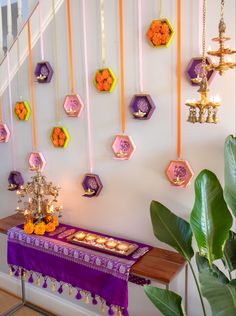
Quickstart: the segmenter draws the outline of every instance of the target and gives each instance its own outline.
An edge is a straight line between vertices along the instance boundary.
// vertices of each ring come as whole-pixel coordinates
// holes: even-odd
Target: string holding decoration
[[[101,32],[101,53],[102,67],[97,70],[93,81],[97,91],[105,93],[109,92],[113,92],[117,82],[117,79],[112,69],[111,68],[106,66],[106,53],[105,32],[105,15],[104,0],[100,0],[100,12]]]
[[[147,35],[148,42],[152,45],[152,47],[158,48],[163,47],[168,47],[171,43],[175,33],[174,29],[169,19],[163,18],[162,17],[162,9],[163,5],[162,4],[162,0],[159,0],[160,4],[159,13],[159,18],[155,20],[152,21],[146,35]]]
[[[138,0],[137,8],[138,14],[138,44],[139,66],[139,88],[140,92],[139,94],[135,94],[132,99],[130,105],[130,109],[132,114],[135,119],[142,120],[146,120],[150,119],[156,107],[150,95],[144,93],[143,82],[143,58],[142,37],[142,9],[141,0]]]
[[[73,58],[72,40],[71,21],[71,4],[70,0],[67,0],[67,25],[68,39],[69,59],[70,82],[70,94],[65,97],[63,108],[67,116],[72,117],[79,117],[81,114],[84,108],[84,104],[82,100],[78,94],[75,94],[74,83],[74,79]]]
[[[102,191],[103,185],[99,176],[93,173],[93,157],[92,134],[92,126],[91,117],[90,98],[89,89],[88,66],[88,54],[87,33],[86,10],[85,0],[82,0],[82,12],[83,34],[84,65],[85,71],[85,79],[86,101],[86,108],[87,126],[88,148],[88,161],[89,173],[85,174],[82,181],[82,185],[84,192],[83,196],[89,198],[95,197],[99,195]]]
[[[7,143],[9,141],[10,135],[10,131],[7,125],[8,124],[3,123],[3,119],[2,106],[2,95],[0,95],[0,143]]]
[[[177,159],[170,161],[166,169],[166,175],[170,183],[176,187],[183,188],[189,185],[194,175],[194,173],[188,161],[181,159],[182,146],[181,135],[181,129],[182,125],[181,118],[181,113],[182,91],[182,78],[181,76],[182,70],[181,55],[182,57],[181,36],[181,0],[178,0],[177,3]]]
[[[53,71],[52,67],[48,61],[45,61],[44,46],[43,34],[42,9],[42,0],[39,0],[39,12],[40,40],[41,60],[41,61],[37,63],[35,70],[35,75],[38,83],[49,83],[51,80],[53,75]]]
[[[126,126],[126,122],[125,99],[125,95],[124,72],[124,45],[123,22],[123,1],[119,0],[119,17],[120,39],[120,68],[121,96],[121,128],[122,134],[120,134],[116,135],[112,143],[112,149],[114,154],[114,158],[120,160],[129,160],[133,155],[135,151],[136,147],[133,140],[130,136],[126,135],[125,136]]]

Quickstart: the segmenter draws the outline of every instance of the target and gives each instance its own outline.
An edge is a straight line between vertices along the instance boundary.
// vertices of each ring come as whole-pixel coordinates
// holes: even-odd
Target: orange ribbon
[[[35,105],[35,95],[34,82],[33,71],[32,54],[31,39],[31,35],[30,18],[27,23],[28,29],[28,42],[29,60],[29,67],[30,85],[31,104],[32,110],[32,120],[33,138],[33,145],[34,151],[37,151],[37,137],[36,124]]]
[[[125,115],[125,101],[124,82],[124,52],[123,33],[123,1],[121,0],[119,0],[119,11],[120,29],[120,67],[121,93],[121,113],[122,129],[122,133],[125,133],[125,120],[126,122]]]
[[[177,0],[177,154],[179,160],[181,156],[181,0]]]
[[[73,66],[73,61],[72,44],[72,40],[71,23],[71,11],[70,0],[67,0],[67,15],[68,33],[68,39],[69,55],[70,73],[70,82],[71,94],[74,94],[74,83]]]

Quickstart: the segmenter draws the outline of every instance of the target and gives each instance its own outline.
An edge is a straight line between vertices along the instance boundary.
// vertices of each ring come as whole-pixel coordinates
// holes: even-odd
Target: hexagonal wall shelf
[[[99,195],[103,187],[103,185],[99,176],[95,174],[85,174],[84,178],[82,182],[82,185],[85,193],[82,195],[85,197],[91,198]]]
[[[8,186],[8,190],[13,191],[17,190],[24,184],[24,180],[20,172],[16,171],[11,171],[9,175],[8,180],[9,185]]]
[[[7,143],[9,140],[10,136],[10,132],[8,126],[6,124],[0,123],[0,143]]]
[[[30,155],[29,160],[29,164],[30,170],[35,171],[39,170],[42,171],[44,170],[46,163],[46,161],[42,153],[40,152],[32,152]]]
[[[95,76],[94,81],[93,81],[96,88],[98,92],[111,92],[114,90],[117,80],[117,79],[114,73],[111,68],[103,68],[97,70]]]
[[[51,81],[53,74],[53,70],[49,62],[47,61],[42,61],[37,63],[35,71],[35,75],[37,80],[37,82],[42,83],[49,83]]]
[[[130,104],[130,108],[134,118],[137,119],[142,120],[146,120],[150,119],[156,107],[150,95],[146,94],[137,94],[133,96],[133,97]]]
[[[186,73],[188,79],[191,83],[193,85],[199,85],[201,81],[203,71],[202,66],[202,57],[194,57],[196,58],[192,58],[189,63],[187,68]],[[210,84],[215,76],[216,75],[216,71],[214,70],[209,70],[211,71],[207,71],[207,75],[208,83]],[[212,63],[210,58],[208,57],[207,56],[206,61],[207,66],[208,66]]]
[[[66,128],[61,126],[55,126],[57,127],[53,127],[51,134],[51,140],[54,146],[54,147],[59,148],[65,148],[67,147],[70,140],[70,136]]]
[[[172,40],[175,33],[174,29],[171,23],[168,19],[161,19],[157,20],[153,20],[146,34],[149,42],[153,47],[168,47],[170,44]]]
[[[194,175],[194,173],[188,161],[184,160],[171,160],[166,170],[166,175],[171,184],[175,186],[184,188],[185,187],[189,184]]]
[[[135,151],[136,147],[131,137],[127,135],[116,135],[113,141],[112,145],[112,149],[114,154],[114,158],[120,160],[127,160],[131,159]]]
[[[27,121],[28,120],[30,116],[31,110],[27,101],[19,101],[17,102],[16,102],[14,110],[16,116],[18,120],[25,121]]]
[[[81,114],[83,110],[84,106],[83,102],[79,95],[67,95],[64,102],[64,109],[66,113],[69,117],[79,117]]]

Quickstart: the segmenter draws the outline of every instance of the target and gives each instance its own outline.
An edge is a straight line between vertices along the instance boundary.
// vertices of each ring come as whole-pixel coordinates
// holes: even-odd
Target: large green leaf
[[[225,178],[224,197],[226,201],[226,202],[232,211],[235,217],[236,215],[236,138],[231,135],[226,138],[224,150],[225,162],[224,176]]]
[[[219,181],[214,173],[208,170],[203,170],[198,176],[195,181],[195,201],[190,220],[191,227],[198,245],[200,255],[205,256],[208,260],[211,267],[214,260],[224,257],[223,256],[223,250],[224,244],[229,235],[229,231],[232,225],[232,217],[223,197],[223,191]]]
[[[199,274],[199,278],[201,286],[201,290],[204,297],[206,297],[211,307],[212,315],[217,316],[236,316],[236,280],[231,281],[226,284],[212,274],[208,271],[204,271]]]
[[[175,293],[171,291],[151,286],[144,286],[144,290],[147,295],[152,302],[159,310],[163,315],[168,316],[183,316],[186,314],[185,313],[182,306],[182,298],[178,295]]]
[[[204,272],[202,271],[206,271],[208,272],[214,276],[221,280],[221,282],[226,284],[230,281],[228,279],[223,272],[221,272],[217,266],[213,264],[211,269],[208,260],[204,257],[200,256],[198,252],[197,252],[195,257],[199,273]]]
[[[224,260],[223,260],[225,265],[231,272],[235,270],[236,268],[236,233],[232,231],[230,231],[230,235],[228,239],[225,244],[224,251]]]
[[[173,213],[170,210],[160,203],[156,201],[152,201],[150,207],[152,224],[154,233],[157,238],[161,241],[169,245],[174,248],[188,260],[192,260],[191,259],[194,253],[191,245],[192,241],[192,233],[191,229],[190,224],[183,219],[177,216]]]

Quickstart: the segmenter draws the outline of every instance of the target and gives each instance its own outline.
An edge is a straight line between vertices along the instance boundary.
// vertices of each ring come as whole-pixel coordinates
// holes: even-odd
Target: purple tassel
[[[15,276],[18,277],[19,277],[19,269],[17,269],[15,273]]]
[[[44,279],[44,282],[42,286],[43,288],[47,288],[47,279]]]
[[[13,274],[15,271],[15,269],[12,265],[10,268]]]
[[[63,285],[60,285],[59,290],[58,288],[58,292],[60,295],[63,291]]]
[[[127,308],[124,308],[123,311],[123,315],[125,316],[129,316],[129,314]]]
[[[146,282],[147,285],[150,285],[151,284],[151,280],[148,279]]]
[[[114,316],[114,312],[111,305],[108,310],[108,315],[112,316],[113,314]]]
[[[95,297],[92,299],[92,304],[95,305],[98,303]]]
[[[33,277],[33,275],[31,273],[30,276],[28,280],[29,283],[33,283],[34,282]]]
[[[82,299],[82,296],[79,289],[75,298],[78,300]]]

